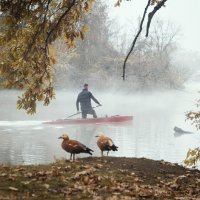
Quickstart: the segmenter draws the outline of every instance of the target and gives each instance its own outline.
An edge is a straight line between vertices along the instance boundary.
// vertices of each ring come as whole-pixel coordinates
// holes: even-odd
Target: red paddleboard
[[[98,123],[96,124],[101,123],[116,123],[125,122],[129,122],[133,120],[133,116],[120,116],[116,115],[118,116],[105,117],[99,118],[90,118],[84,119],[80,118],[76,119],[60,119],[53,121],[49,121],[43,123],[45,124],[81,124]]]

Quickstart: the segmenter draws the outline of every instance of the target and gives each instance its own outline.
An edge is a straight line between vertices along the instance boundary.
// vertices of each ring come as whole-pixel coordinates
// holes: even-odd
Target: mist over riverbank
[[[172,116],[178,112],[183,114],[183,119],[185,112],[193,108],[196,102],[199,97],[198,91],[200,83],[196,82],[188,82],[183,89],[177,90],[169,90],[155,91],[151,90],[139,92],[135,91],[124,91],[122,86],[121,90],[114,89],[112,90],[103,90],[105,91],[94,89],[91,84],[89,89],[97,99],[101,102],[102,106],[96,109],[99,116],[103,116],[108,115],[108,116],[120,114],[118,115],[140,115],[144,114],[148,112],[152,114],[162,112],[165,116],[167,113]],[[44,106],[38,102],[36,114],[32,115],[28,115],[24,110],[17,110],[16,105],[17,97],[21,95],[20,91],[12,90],[0,90],[0,107],[1,111],[0,120],[4,121],[9,120],[7,121],[30,120],[49,120],[54,119],[63,118],[69,115],[76,113],[76,101],[78,93],[82,90],[81,86],[73,91],[65,90],[57,90],[56,93],[55,100],[54,98],[48,106]],[[80,117],[80,115],[76,115],[75,117]],[[94,107],[96,104],[92,102]]]
[[[68,133],[71,138],[76,139],[82,142],[93,149],[95,156],[101,156],[96,144],[96,140],[95,135],[102,132],[112,138],[119,147],[119,151],[111,153],[112,156],[139,157],[145,157],[158,160],[163,159],[168,161],[182,163],[189,148],[198,147],[200,139],[196,129],[189,121],[185,121],[185,112],[195,108],[196,101],[199,97],[198,91],[200,84],[197,82],[191,82],[186,85],[185,90],[175,90],[155,92],[151,91],[147,92],[131,94],[123,93],[121,91],[109,92],[100,92],[89,87],[96,98],[101,102],[102,106],[96,109],[98,116],[126,115],[130,115],[134,116],[133,123],[128,126],[108,124],[78,125],[72,125],[68,126],[64,125],[42,125],[43,121],[58,119],[76,113],[75,103],[79,90],[71,92],[67,91],[57,91],[56,97],[47,108],[39,104],[36,115],[27,115],[24,110],[16,110],[16,101],[19,91],[8,91],[4,90],[0,91],[1,106],[0,127],[0,131],[2,144],[0,148],[1,156],[0,163],[25,164],[31,164],[48,163],[53,161],[55,157],[69,157],[60,147],[60,142],[57,138],[64,133]],[[177,137],[172,129],[176,126],[194,133],[189,135],[185,134]]]

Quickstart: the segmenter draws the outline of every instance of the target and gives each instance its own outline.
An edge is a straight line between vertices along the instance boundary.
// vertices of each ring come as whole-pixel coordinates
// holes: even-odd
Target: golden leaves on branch
[[[55,54],[55,51],[52,45],[48,45],[49,50],[50,60],[52,64],[56,64],[57,60],[56,62]]]
[[[186,158],[184,162],[187,166],[196,166],[197,163],[200,159],[200,148],[198,147],[194,149],[189,149],[189,152],[188,150]],[[196,127],[198,131],[200,128],[200,111],[198,110],[196,111],[190,111],[186,113],[186,120],[191,120],[193,125],[197,126]],[[198,109],[200,106],[200,100],[199,99],[196,106],[197,106]]]
[[[161,0],[152,0],[151,3],[151,5],[153,5],[157,4],[161,2]]]
[[[194,123],[198,131],[200,128],[200,111],[189,111],[191,112],[187,112],[186,115],[186,120],[191,120],[193,125]],[[199,108],[199,105],[198,106]]]
[[[187,166],[195,166],[196,164],[200,159],[200,148],[198,147],[199,148],[191,149],[188,150],[186,158],[184,162]]]
[[[5,88],[16,88],[20,90],[26,90],[17,102],[17,107],[20,109],[25,109],[28,113],[32,114],[36,112],[36,101],[42,101],[44,105],[48,105],[51,99],[55,97],[52,81],[52,67],[56,62],[55,54],[53,44],[57,38],[64,36],[65,41],[68,48],[73,48],[75,45],[75,39],[78,38],[84,39],[84,34],[86,30],[85,26],[79,22],[85,13],[90,12],[90,7],[93,0],[85,0],[71,1],[67,0],[59,1],[54,0],[50,1],[31,0],[26,2],[16,1],[11,1],[7,4],[6,2],[0,2],[0,7],[2,27],[0,34],[0,54],[1,58],[0,67],[0,77],[2,81],[1,85]]]
[[[115,2],[115,7],[119,7],[121,4],[122,0],[117,0],[116,4]]]
[[[151,0],[151,4],[152,6],[156,4],[160,3],[160,0]],[[116,4],[115,2],[115,7],[119,7],[121,5],[122,1],[123,0],[117,0]],[[128,1],[132,1],[130,0],[125,0]]]

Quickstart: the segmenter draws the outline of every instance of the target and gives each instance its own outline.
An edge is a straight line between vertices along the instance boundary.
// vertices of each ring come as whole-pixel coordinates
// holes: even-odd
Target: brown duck
[[[71,160],[73,155],[73,162],[75,159],[75,154],[83,153],[87,153],[91,155],[92,155],[93,150],[92,150],[84,145],[78,141],[69,139],[69,136],[66,134],[65,134],[60,137],[59,138],[59,139],[63,139],[63,141],[61,145],[63,149],[71,154],[70,156],[70,160]]]
[[[97,144],[101,151],[102,157],[103,155],[103,151],[107,151],[107,157],[110,150],[111,151],[118,151],[118,148],[114,143],[111,138],[105,136],[101,134],[100,134],[95,137],[98,137]]]

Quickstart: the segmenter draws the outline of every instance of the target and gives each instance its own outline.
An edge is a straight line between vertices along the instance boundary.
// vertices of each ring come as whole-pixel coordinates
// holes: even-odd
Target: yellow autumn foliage
[[[55,53],[52,44],[56,39],[64,35],[66,44],[69,48],[75,46],[75,40],[77,37],[84,38],[85,26],[79,23],[84,14],[89,12],[93,0],[64,0],[60,1],[52,0],[41,1],[43,0],[15,1],[8,0],[0,2],[0,81],[0,87],[7,88],[13,88],[25,91],[24,92],[17,102],[18,109],[25,109],[28,113],[32,114],[36,112],[36,101],[42,101],[44,105],[48,105],[50,101],[55,96],[54,89],[52,85],[52,65],[56,63]]]

